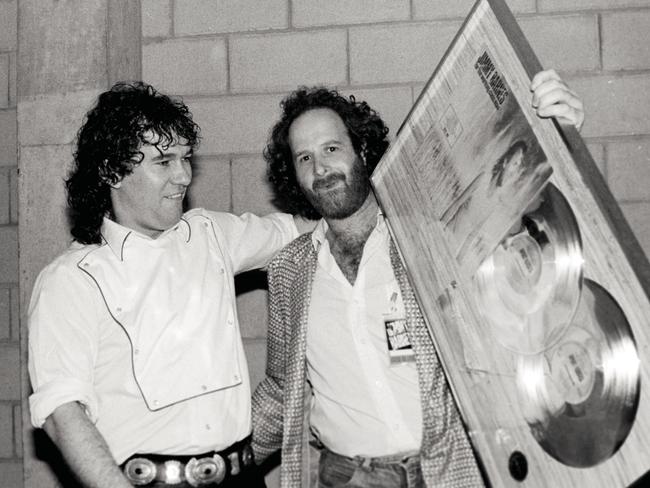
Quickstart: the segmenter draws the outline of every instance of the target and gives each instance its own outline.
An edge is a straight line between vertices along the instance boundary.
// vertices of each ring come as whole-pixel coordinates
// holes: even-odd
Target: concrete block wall
[[[329,0],[142,0],[143,78],[165,91],[185,97],[203,129],[203,142],[196,164],[196,180],[191,195],[194,205],[240,213],[246,211],[264,213],[273,210],[261,152],[283,96],[300,84],[328,84],[366,100],[379,111],[392,129],[396,130],[471,7],[473,0]],[[556,68],[585,101],[588,119],[582,134],[646,252],[650,254],[650,223],[647,218],[650,208],[650,103],[650,52],[646,32],[650,22],[650,0],[507,0],[544,66]],[[17,12],[34,3],[0,0],[0,372],[0,488],[23,487],[20,394],[19,306],[18,269],[17,137],[16,106]],[[254,384],[262,377],[265,359],[266,303],[263,274],[253,273],[239,279],[239,312]],[[32,161],[62,160],[65,156],[37,146],[69,141],[78,124],[44,105],[25,102],[21,113],[24,128],[37,119],[39,130],[26,135],[24,159]],[[76,94],[69,101],[82,111],[95,93],[91,89],[87,97]],[[48,82],[36,76],[22,90],[39,94],[38,84]],[[45,49],[40,57],[31,57],[24,62],[55,63]],[[70,85],[91,86],[85,80],[71,80]],[[47,171],[36,164],[26,166],[33,172]],[[40,236],[45,244],[64,239]],[[21,209],[21,213],[38,211],[38,205]],[[269,486],[277,486],[277,473],[271,475]],[[27,38],[30,25],[20,26]],[[57,146],[56,150],[67,151],[67,146]],[[82,8],[77,15],[90,15]],[[31,201],[28,194],[20,202]]]
[[[17,149],[16,82],[17,38],[17,0],[1,0],[0,5],[0,487],[22,487],[21,391],[20,372],[18,259]]]
[[[262,213],[273,210],[261,155],[271,124],[277,119],[280,99],[299,85],[326,84],[368,101],[396,131],[472,6],[473,0],[333,0],[326,2],[312,0],[142,0],[143,55],[143,78],[163,90],[183,96],[204,131],[192,204],[235,212],[252,211]],[[650,26],[650,0],[507,0],[543,66],[556,68],[584,100],[588,117],[582,135],[646,252],[650,253],[650,86],[650,48],[647,31]],[[239,296],[239,311],[254,384],[263,376],[266,327],[266,303],[263,282],[253,280]]]

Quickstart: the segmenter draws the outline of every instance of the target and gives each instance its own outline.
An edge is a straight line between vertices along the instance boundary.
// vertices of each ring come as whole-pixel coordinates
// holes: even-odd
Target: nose
[[[190,184],[192,177],[192,170],[191,165],[188,161],[178,160],[175,164],[174,172],[172,176],[172,181],[174,184],[186,186]]]
[[[324,175],[327,171],[327,165],[324,157],[319,155],[315,155],[314,157],[314,161],[313,170],[315,175],[320,176]]]

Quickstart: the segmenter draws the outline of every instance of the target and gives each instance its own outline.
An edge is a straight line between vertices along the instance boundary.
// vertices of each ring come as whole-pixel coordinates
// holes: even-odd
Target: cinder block
[[[8,225],[4,226],[0,226],[0,283],[18,283],[18,247],[17,226],[13,225]]]
[[[650,23],[650,10],[643,11],[625,12],[602,15],[603,61],[603,68],[609,70],[634,69],[647,69],[650,65],[650,49],[647,42],[647,34]]]
[[[201,144],[201,150],[202,154],[260,153],[265,145],[269,129],[279,116],[279,105],[282,95],[258,95],[256,96],[227,96],[210,99],[204,99],[193,101],[187,100],[194,115],[195,121],[201,126],[204,137]]]
[[[648,6],[647,0],[574,0],[570,1],[562,0],[537,0],[537,8],[539,12],[558,11],[571,11],[597,9],[607,9],[622,8],[638,6]]]
[[[344,84],[347,80],[346,34],[345,30],[324,30],[322,31],[267,35],[258,35],[233,38],[230,43],[230,63],[231,89],[236,92],[255,91],[263,91],[273,89],[293,89],[300,85],[323,84]]]
[[[160,90],[168,93],[181,95],[190,94],[212,94],[226,91],[227,75],[227,59],[225,41],[221,39],[184,39],[167,41],[145,45],[143,49],[143,78]]]
[[[233,212],[239,214],[246,212],[251,212],[261,216],[278,210],[273,204],[274,192],[271,184],[268,180],[266,163],[261,155],[257,157],[243,157],[232,159],[233,195]]]
[[[344,91],[346,95],[354,95],[357,100],[366,102],[377,112],[389,129],[389,138],[393,139],[398,130],[413,104],[415,99],[411,87],[399,86],[386,88],[353,89]]]
[[[14,419],[14,437],[15,457],[23,457],[22,438],[22,411],[20,405],[13,405]]]
[[[10,288],[6,288],[2,287],[0,290],[0,340],[9,339],[11,334],[11,292]]]
[[[9,107],[15,107],[17,98],[16,94],[17,90],[16,75],[17,77],[16,52],[10,52],[9,55]]]
[[[0,403],[0,458],[12,458],[14,453],[13,434],[13,416],[12,405],[8,403]]]
[[[417,20],[423,20],[466,17],[474,4],[476,0],[456,0],[452,2],[445,0],[413,0],[413,18]],[[507,4],[514,13],[535,12],[535,0],[507,0]]]
[[[21,289],[24,294],[21,299],[26,305],[33,285],[33,281],[40,270],[68,246],[71,239],[66,214],[66,203],[64,181],[72,156],[72,148],[68,146],[39,146],[21,148],[20,202],[21,208],[19,230],[20,228]]]
[[[19,138],[21,146],[51,144],[69,144],[74,140],[88,110],[95,104],[99,90],[85,90],[77,92],[71,92],[63,94],[45,95],[22,99],[17,108],[18,116]]]
[[[9,168],[9,186],[10,202],[9,206],[10,210],[10,222],[18,224],[18,192],[17,188],[18,184],[18,180],[17,167]]]
[[[189,189],[188,196],[191,207],[202,207],[210,210],[227,212],[231,212],[231,176],[230,163],[228,159],[222,159],[206,156],[194,157],[193,166],[193,176],[192,183]]]
[[[288,27],[288,0],[176,0],[174,4],[174,27],[176,35],[183,36],[189,35],[245,31],[269,29],[282,29]]]
[[[20,295],[18,285],[14,285],[11,289],[10,296],[10,307],[11,305],[10,313],[11,335],[11,339],[16,341],[20,341],[20,321],[19,298]]]
[[[244,348],[248,363],[251,385],[253,391],[265,375],[266,361],[266,341],[263,339],[244,339]]]
[[[349,36],[350,54],[350,72],[351,84],[372,84],[402,82],[427,81],[460,27],[460,22],[440,22],[436,23],[405,25],[388,25],[351,28]]]
[[[0,108],[6,108],[9,106],[10,84],[10,61],[9,54],[0,54]]]
[[[636,203],[621,203],[620,206],[628,223],[629,223],[646,256],[650,256],[650,219],[647,218],[650,213],[650,202],[638,202]]]
[[[618,77],[599,76],[567,80],[572,88],[580,95],[584,102],[587,116],[582,132],[583,137],[645,134],[650,133],[650,120],[647,109],[650,105],[650,75],[641,74]]]
[[[17,160],[17,137],[16,133],[17,129],[16,118],[16,109],[8,109],[6,110],[0,110],[0,167],[5,166],[16,166]]]
[[[267,334],[268,315],[267,304],[267,276],[265,272],[261,271],[251,271],[238,276],[236,281],[238,293],[237,298],[237,307],[241,333],[244,338],[265,338]]]
[[[0,225],[5,225],[10,223],[10,206],[11,194],[10,183],[9,168],[4,168],[0,166]]]
[[[519,19],[519,23],[527,39],[544,67],[567,71],[588,70],[598,69],[600,63],[599,54],[598,19],[596,15],[572,15],[570,16],[556,16]]]
[[[172,23],[172,13],[171,0],[142,0],[141,5],[141,11],[142,33],[143,37],[167,37],[171,35]]]
[[[32,96],[65,92],[78,90],[82,87],[98,87],[105,86],[107,82],[107,6],[109,2],[88,1],[76,2],[67,2],[32,0],[20,0],[19,20],[20,24],[20,57],[19,68],[21,75],[20,96]],[[139,19],[130,20],[139,25]]]
[[[292,25],[296,27],[303,27],[367,23],[407,20],[410,18],[410,6],[408,0],[359,0],[352,2],[344,0],[330,0],[326,2],[318,0],[304,0],[292,3]]]
[[[23,473],[23,466],[21,461],[13,461],[15,462],[0,463],[0,488],[24,488]]]
[[[619,201],[650,200],[650,185],[646,184],[650,181],[650,141],[645,140],[614,143],[608,144],[608,183],[614,195]]]
[[[5,343],[0,345],[0,369],[3,373],[0,377],[0,400],[20,400],[20,372],[19,349],[18,344],[11,344]]]
[[[0,51],[15,51],[17,46],[17,0],[6,1],[0,2]]]

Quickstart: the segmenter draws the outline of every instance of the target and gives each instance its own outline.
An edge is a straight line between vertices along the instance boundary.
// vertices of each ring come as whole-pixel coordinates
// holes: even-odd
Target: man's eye
[[[310,160],[310,156],[306,155],[304,155],[298,158],[298,162],[308,162]]]
[[[158,162],[159,165],[164,166],[168,166],[170,163],[170,161],[168,160],[162,160]]]
[[[183,158],[182,157],[182,162],[186,163],[191,164],[192,160],[190,156],[188,156]]]
[[[338,148],[334,146],[329,146],[327,149],[328,152],[335,152]]]

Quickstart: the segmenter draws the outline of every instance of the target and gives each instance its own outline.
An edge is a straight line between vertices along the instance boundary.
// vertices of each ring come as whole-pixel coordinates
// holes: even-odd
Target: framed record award
[[[536,116],[531,105],[530,79],[542,68],[503,0],[479,0],[425,87],[371,178],[431,333],[468,434],[488,485],[538,487],[620,487],[632,485],[650,470],[650,266],[577,131]]]

